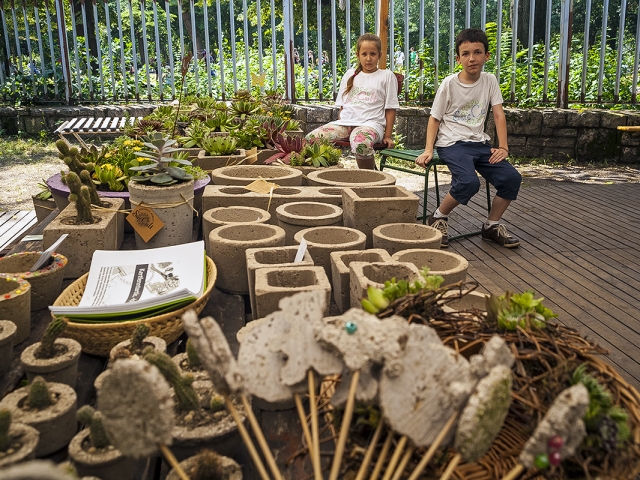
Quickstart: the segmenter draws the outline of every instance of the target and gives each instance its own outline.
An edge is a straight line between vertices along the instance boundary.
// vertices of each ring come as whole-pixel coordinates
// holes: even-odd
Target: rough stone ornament
[[[356,398],[359,402],[367,404],[377,403],[378,389],[378,381],[381,368],[366,368],[361,370],[356,389]],[[341,380],[334,393],[331,398],[331,404],[336,407],[343,407],[347,400],[352,379],[352,373],[349,369],[345,367],[341,375]]]
[[[126,456],[137,458],[153,455],[159,449],[159,444],[170,445],[172,440],[172,431],[174,424],[174,403],[172,389],[158,369],[146,361],[130,359],[123,359],[116,362],[105,377],[101,387],[98,391],[98,409],[103,413],[105,426],[111,443]]]
[[[513,355],[505,341],[498,335],[494,335],[484,346],[480,354],[471,356],[470,361],[473,374],[478,378],[485,377],[496,365],[502,365],[511,368],[515,362]]]

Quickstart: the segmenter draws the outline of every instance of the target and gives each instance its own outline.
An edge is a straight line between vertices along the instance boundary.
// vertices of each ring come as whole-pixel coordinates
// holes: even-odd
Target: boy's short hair
[[[456,55],[459,56],[459,48],[462,43],[468,42],[473,43],[478,42],[483,44],[485,48],[485,54],[489,51],[488,39],[485,32],[480,29],[469,28],[461,31],[456,37],[455,44],[456,51]]]

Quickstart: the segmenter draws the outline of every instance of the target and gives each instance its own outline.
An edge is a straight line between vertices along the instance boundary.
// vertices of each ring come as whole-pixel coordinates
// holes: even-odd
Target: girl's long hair
[[[367,33],[360,36],[357,41],[357,46],[356,53],[358,57],[358,63],[355,71],[353,75],[348,79],[346,88],[343,94],[343,97],[349,93],[353,87],[353,85],[356,75],[362,71],[362,66],[359,61],[359,54],[361,46],[363,42],[373,42],[376,46],[380,56],[382,52],[382,48],[381,39],[376,35]]]

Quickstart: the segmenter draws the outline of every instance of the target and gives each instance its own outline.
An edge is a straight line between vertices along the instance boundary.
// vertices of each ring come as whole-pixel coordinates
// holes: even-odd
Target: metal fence
[[[388,36],[387,66],[406,75],[401,100],[408,102],[427,102],[432,99],[441,79],[456,69],[454,41],[456,32],[467,27],[484,28],[489,36],[492,57],[484,69],[497,75],[506,101],[519,104],[616,103],[636,103],[637,95],[640,26],[638,2],[623,0],[329,0],[209,0],[196,4],[194,0],[53,0],[22,0],[20,4],[0,2],[0,94],[5,104],[170,101],[181,94],[229,98],[238,89],[279,89],[294,101],[334,99],[343,73],[356,62],[355,49],[358,36],[365,32],[381,32],[380,24]],[[189,52],[194,56],[188,64],[183,61]]]

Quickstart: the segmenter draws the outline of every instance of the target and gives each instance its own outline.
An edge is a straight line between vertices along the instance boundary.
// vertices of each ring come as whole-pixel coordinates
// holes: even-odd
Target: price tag
[[[277,189],[279,187],[277,184],[265,181],[265,180],[261,178],[243,187],[249,190],[258,193],[267,194],[271,194],[273,190]]]
[[[155,214],[151,208],[143,206],[137,206],[126,218],[126,219],[145,242],[149,241],[164,225],[161,219]]]

